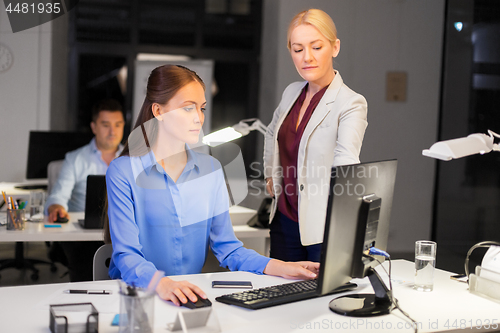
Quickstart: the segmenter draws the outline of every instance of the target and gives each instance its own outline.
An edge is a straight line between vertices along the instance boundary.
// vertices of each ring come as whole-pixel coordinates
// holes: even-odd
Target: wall
[[[341,45],[340,55],[335,59],[334,67],[339,70],[345,83],[354,90],[364,95],[368,102],[368,127],[362,148],[361,161],[365,162],[395,158],[399,161],[391,224],[389,247],[392,251],[413,251],[413,244],[416,239],[430,239],[435,168],[434,160],[421,156],[421,151],[436,141],[439,105],[442,44],[444,17],[444,0],[425,0],[419,1],[397,0],[309,0],[279,0],[278,4],[268,5],[274,0],[265,0],[265,7],[276,7],[272,17],[265,11],[264,16],[261,93],[259,116],[264,123],[268,124],[286,86],[293,81],[301,80],[294,67],[286,46],[286,29],[291,18],[299,11],[310,8],[320,8],[329,13],[336,24]],[[408,76],[407,102],[385,102],[385,79],[387,71],[406,71]],[[277,25],[277,29],[266,29],[266,22],[268,26]]]
[[[68,56],[69,52],[68,41],[68,24],[69,15],[63,15],[50,22],[52,25],[52,32],[51,65],[51,78],[50,101],[50,129],[56,131],[67,131],[71,129],[71,124],[70,120],[72,116],[71,112],[68,108]]]
[[[49,128],[50,80],[51,36],[51,22],[13,34],[12,32],[3,2],[0,6],[0,42],[6,45],[13,54],[14,61],[12,67],[6,72],[0,73],[0,153],[2,157],[0,161],[0,181],[22,181],[25,177],[29,130],[45,130]]]
[[[33,28],[16,33],[12,33],[3,2],[0,6],[0,42],[6,45],[13,54],[14,61],[12,67],[7,71],[0,74],[0,155],[0,181],[23,181],[26,176],[27,153],[30,130],[65,129],[66,95],[67,52],[66,29],[67,15]],[[54,62],[58,66],[51,66]],[[55,30],[54,26],[60,27]]]

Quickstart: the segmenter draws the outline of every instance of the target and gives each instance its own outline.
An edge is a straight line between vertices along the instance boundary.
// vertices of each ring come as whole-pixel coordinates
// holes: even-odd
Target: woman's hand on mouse
[[[197,295],[205,299],[207,298],[206,294],[197,286],[186,281],[176,281],[171,279],[167,277],[163,277],[160,281],[156,289],[157,293],[162,299],[171,301],[177,306],[187,302],[188,298],[194,303],[197,301],[198,297]]]

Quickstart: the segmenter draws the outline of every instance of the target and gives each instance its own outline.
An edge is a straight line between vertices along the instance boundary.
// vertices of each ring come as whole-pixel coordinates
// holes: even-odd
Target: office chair
[[[52,188],[57,180],[58,177],[63,164],[64,160],[56,160],[50,162],[47,167],[47,176],[48,180],[47,193],[50,194],[52,189]]]
[[[93,281],[104,280],[110,280],[108,272],[112,255],[113,249],[111,244],[104,244],[97,250],[94,256],[93,261]]]
[[[32,270],[31,279],[36,282],[39,278],[39,270],[33,265],[38,264],[46,264],[50,265],[50,272],[57,272],[57,266],[55,266],[54,262],[50,262],[37,259],[29,258],[24,258],[24,242],[16,242],[15,247],[15,259],[6,259],[0,260],[0,271],[8,268],[27,269]]]

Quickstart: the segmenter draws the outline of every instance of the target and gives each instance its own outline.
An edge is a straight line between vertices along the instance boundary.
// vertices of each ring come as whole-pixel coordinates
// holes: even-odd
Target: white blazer
[[[355,164],[359,163],[359,155],[364,135],[367,125],[367,102],[363,96],[353,91],[344,84],[339,72],[335,71],[335,76],[313,113],[305,129],[299,145],[297,168],[298,192],[298,212],[301,243],[305,246],[323,242],[323,238],[331,171],[332,166]],[[278,132],[285,118],[308,81],[291,83],[285,90],[280,103],[274,113],[273,118],[267,129],[264,148],[264,173],[266,179],[272,176],[275,196],[271,209],[270,222],[276,213],[278,198],[282,193],[282,179],[284,174],[294,170],[284,170],[280,164],[278,141]]]

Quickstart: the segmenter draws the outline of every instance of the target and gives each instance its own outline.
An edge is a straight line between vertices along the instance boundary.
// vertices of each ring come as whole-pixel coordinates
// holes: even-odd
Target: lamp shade
[[[492,134],[490,136],[480,133],[472,134],[464,138],[455,139],[444,141],[436,142],[428,149],[422,151],[422,155],[447,161],[475,154],[484,154],[489,152],[494,149],[493,138]]]
[[[203,143],[208,145],[212,147],[215,147],[221,144],[240,138],[240,137],[248,135],[251,131],[256,130],[260,132],[265,135],[267,128],[259,119],[253,118],[251,119],[241,120],[240,122],[230,127],[227,127],[209,134],[203,137]]]
[[[232,127],[227,127],[209,134],[203,137],[203,143],[208,145],[212,147],[215,147],[223,143],[225,143],[239,138],[243,136],[243,134],[237,131]]]

